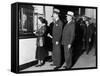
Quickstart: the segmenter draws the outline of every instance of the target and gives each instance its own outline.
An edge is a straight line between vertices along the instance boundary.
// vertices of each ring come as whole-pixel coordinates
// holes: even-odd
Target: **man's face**
[[[89,22],[87,20],[86,23],[87,27],[89,24]]]
[[[53,18],[55,21],[58,16],[56,13],[53,13]]]
[[[83,21],[87,20],[86,19],[86,17],[82,17]]]
[[[66,17],[67,22],[68,21],[72,20],[72,17],[68,15]]]

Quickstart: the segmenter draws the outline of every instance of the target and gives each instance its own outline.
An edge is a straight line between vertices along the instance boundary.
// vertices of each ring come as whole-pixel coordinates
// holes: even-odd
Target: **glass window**
[[[28,6],[29,5],[25,6],[27,5],[24,6],[23,4],[21,7],[20,5],[19,12],[19,37],[24,37],[31,36],[35,36],[33,32],[36,30],[37,30],[38,25],[39,21],[38,23],[38,17],[42,16],[43,18],[44,16],[45,9],[44,6],[40,6],[36,5],[38,6],[34,5]]]

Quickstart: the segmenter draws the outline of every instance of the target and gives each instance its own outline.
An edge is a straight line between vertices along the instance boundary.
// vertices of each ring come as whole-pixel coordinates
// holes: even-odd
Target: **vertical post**
[[[79,8],[79,15],[81,15],[81,8]]]
[[[33,20],[32,18],[33,22],[33,28],[32,32],[34,32],[34,9],[33,11]],[[34,8],[34,7],[33,6],[33,8]]]
[[[44,17],[46,20],[46,12],[45,7],[47,6],[43,6],[43,9]]]
[[[23,8],[21,8],[21,23],[22,29],[20,30],[23,30],[23,22],[22,24],[23,20],[22,18],[23,12]]]

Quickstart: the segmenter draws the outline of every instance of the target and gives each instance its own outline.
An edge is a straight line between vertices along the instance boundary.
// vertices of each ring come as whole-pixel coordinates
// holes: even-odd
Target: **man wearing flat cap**
[[[52,38],[53,48],[53,53],[52,57],[54,66],[57,66],[53,69],[56,70],[59,68],[60,68],[61,64],[61,40],[62,28],[63,24],[59,17],[60,10],[56,9],[55,8],[53,12],[53,16],[54,24],[52,33],[53,39]]]
[[[72,57],[71,48],[74,37],[74,32],[75,34],[74,30],[75,32],[75,24],[73,20],[74,16],[74,13],[72,11],[68,11],[66,17],[67,22],[64,27],[62,35],[62,44],[64,48],[64,54],[66,66],[63,67],[66,69],[70,69],[72,65]]]

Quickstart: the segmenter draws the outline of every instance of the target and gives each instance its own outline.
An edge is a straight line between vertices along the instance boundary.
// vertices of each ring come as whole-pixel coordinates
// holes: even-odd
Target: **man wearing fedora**
[[[68,11],[66,17],[67,22],[64,27],[62,35],[62,44],[64,48],[64,54],[66,66],[63,67],[66,69],[70,69],[72,65],[72,52],[71,48],[74,37],[75,29],[75,24],[73,19],[74,17],[74,13],[72,11]]]
[[[62,28],[63,24],[59,17],[60,10],[56,9],[55,8],[53,12],[53,16],[54,24],[52,33],[53,39],[52,38],[53,47],[53,51],[52,55],[53,53],[52,57],[53,61],[53,65],[57,67],[54,68],[54,70],[58,70],[56,69],[60,68],[61,64],[61,42]]]

